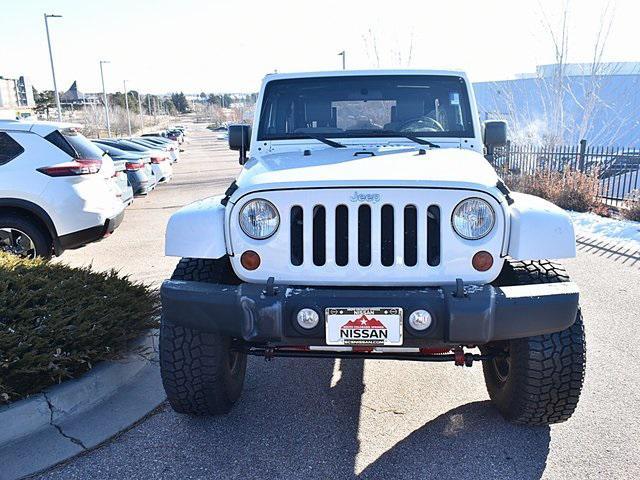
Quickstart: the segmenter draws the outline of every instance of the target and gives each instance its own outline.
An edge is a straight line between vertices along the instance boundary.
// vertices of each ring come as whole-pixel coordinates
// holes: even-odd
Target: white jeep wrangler
[[[548,424],[567,420],[575,410],[583,382],[585,366],[585,340],[576,287],[560,265],[544,259],[575,257],[573,224],[563,210],[540,198],[509,191],[482,154],[507,141],[504,122],[479,123],[472,87],[463,73],[444,71],[365,71],[267,75],[259,93],[254,126],[240,125],[229,127],[229,147],[239,150],[243,171],[224,194],[185,207],[172,216],[167,227],[166,255],[182,257],[171,279],[162,285],[161,372],[168,399],[175,411],[193,414],[227,413],[241,394],[248,355],[270,357],[325,357],[449,362],[467,366],[482,360],[488,395],[505,417],[520,424]]]

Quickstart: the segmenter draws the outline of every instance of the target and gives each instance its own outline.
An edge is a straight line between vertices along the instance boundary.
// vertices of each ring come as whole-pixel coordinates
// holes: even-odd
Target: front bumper
[[[416,347],[447,344],[458,345],[478,345],[493,341],[527,337],[564,330],[573,324],[577,314],[579,291],[573,282],[508,287],[478,286],[464,286],[464,295],[455,287],[428,288],[341,288],[276,286],[271,288],[256,284],[225,285],[173,280],[166,280],[161,287],[163,321],[170,324],[229,335],[252,344],[277,346],[294,345],[325,345],[324,308],[337,307],[401,307],[405,313],[404,318],[403,346]],[[407,321],[410,313],[418,309],[426,309],[433,315],[433,324],[424,332],[413,331]],[[296,314],[302,308],[313,308],[320,314],[320,322],[313,330],[305,331],[296,325]]]

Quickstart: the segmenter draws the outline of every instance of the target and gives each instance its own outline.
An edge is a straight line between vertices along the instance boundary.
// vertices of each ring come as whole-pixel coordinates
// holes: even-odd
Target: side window
[[[3,165],[9,162],[24,152],[24,148],[5,132],[0,132],[0,165]]]

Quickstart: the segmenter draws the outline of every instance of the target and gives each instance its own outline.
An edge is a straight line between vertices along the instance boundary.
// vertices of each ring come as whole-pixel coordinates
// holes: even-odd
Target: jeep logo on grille
[[[378,203],[381,199],[381,195],[376,193],[377,194],[366,193],[368,194],[360,193],[355,191],[350,198],[350,202],[361,202]]]

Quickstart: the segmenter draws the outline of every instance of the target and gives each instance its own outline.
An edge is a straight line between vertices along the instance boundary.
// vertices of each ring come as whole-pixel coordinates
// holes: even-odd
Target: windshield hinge
[[[230,185],[225,192],[225,196],[221,201],[220,203],[224,206],[226,206],[231,196],[238,188],[236,181],[234,180]]]
[[[496,185],[498,189],[504,196],[507,201],[508,205],[512,205],[514,202],[513,198],[510,195],[510,190],[502,180],[499,180]]]

